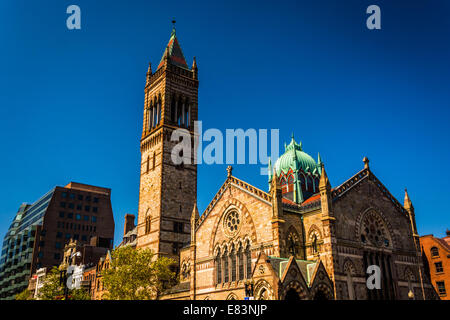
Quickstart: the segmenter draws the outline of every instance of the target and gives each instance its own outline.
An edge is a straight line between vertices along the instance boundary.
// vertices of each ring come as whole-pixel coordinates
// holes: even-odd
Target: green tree
[[[112,252],[111,257],[110,267],[103,272],[103,282],[104,286],[107,291],[104,295],[104,299],[119,300],[146,300],[157,299],[164,289],[175,283],[175,273],[170,270],[170,266],[175,264],[175,261],[166,257],[160,257],[156,260],[153,252],[149,249],[134,249],[130,247],[117,248]]]
[[[64,289],[60,282],[60,273],[57,267],[53,267],[45,276],[44,283],[42,287],[39,291],[39,299],[44,300],[54,300],[61,299],[64,295]]]
[[[33,295],[33,294],[30,290],[26,289],[25,290],[15,296],[15,300],[34,300]]]
[[[91,297],[88,291],[83,289],[73,289],[75,290],[71,290],[68,295],[70,300],[91,300]]]

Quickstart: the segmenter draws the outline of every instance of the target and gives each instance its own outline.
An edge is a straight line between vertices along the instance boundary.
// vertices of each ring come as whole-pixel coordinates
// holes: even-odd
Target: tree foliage
[[[33,296],[33,292],[27,289],[25,289],[25,290],[15,296],[15,300],[34,300]]]
[[[56,300],[61,299],[64,295],[64,289],[60,281],[60,273],[57,267],[54,267],[46,274],[43,286],[39,290],[39,299],[44,300]]]
[[[175,264],[175,261],[166,257],[159,257],[158,260],[150,249],[134,249],[130,247],[122,247],[114,249],[111,255],[112,260],[109,268],[103,272],[103,282],[106,292],[103,298],[114,300],[146,300],[157,299],[164,289],[175,283],[175,273],[170,270],[170,266]]]

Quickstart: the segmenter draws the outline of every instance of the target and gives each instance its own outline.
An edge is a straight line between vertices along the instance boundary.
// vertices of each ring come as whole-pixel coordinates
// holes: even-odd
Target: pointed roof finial
[[[328,189],[331,188],[329,180],[325,170],[324,165],[325,164],[321,163],[321,175],[319,183],[319,188],[320,190],[324,189]]]
[[[232,176],[232,166],[228,166],[227,169],[227,176],[228,178]]]
[[[363,158],[364,166],[365,169],[369,169],[369,159],[366,157]]]
[[[193,212],[192,210],[191,219],[193,221],[197,221],[199,218],[199,212],[197,206],[196,202],[195,204],[194,202]]]
[[[407,188],[405,188],[404,206],[404,207],[407,211],[408,210],[412,208],[413,206],[412,207],[412,202],[409,197],[409,195],[407,191]]]
[[[295,141],[294,136],[294,132],[292,132],[291,135],[291,140],[294,141]]]
[[[173,28],[172,29],[172,35],[175,35],[176,33],[176,21],[174,18],[172,21]]]

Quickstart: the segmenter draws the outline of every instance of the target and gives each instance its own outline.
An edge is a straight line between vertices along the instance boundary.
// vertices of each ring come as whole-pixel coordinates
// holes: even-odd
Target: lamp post
[[[414,294],[412,290],[410,289],[408,293],[408,296],[409,300],[414,300]]]

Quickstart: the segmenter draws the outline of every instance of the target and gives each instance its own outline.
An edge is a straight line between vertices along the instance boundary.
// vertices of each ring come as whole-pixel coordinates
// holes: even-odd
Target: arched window
[[[178,100],[176,112],[177,116],[177,121],[176,121],[178,126],[181,126],[182,124],[183,112],[182,108],[183,102],[181,95]]]
[[[149,216],[148,215],[145,219],[145,233],[148,234],[151,230],[151,217]]]
[[[224,281],[225,283],[229,282],[229,258],[227,249],[225,249],[223,255],[222,260],[223,258],[223,263],[224,277]]]
[[[148,121],[148,127],[150,131],[153,127],[153,102],[151,102],[149,108]]]
[[[314,190],[312,177],[310,176],[308,176],[307,179],[307,189],[308,191],[312,191]]]
[[[221,263],[222,263],[220,254],[220,250],[218,250],[217,255],[215,260],[216,268],[216,283],[218,284],[222,282],[222,267]]]
[[[282,186],[286,185],[286,178],[284,177],[282,177],[280,181],[280,185]]]
[[[294,178],[293,174],[290,174],[288,178],[288,183],[289,185],[294,183]]]
[[[317,239],[317,235],[315,234],[314,233],[312,243],[312,247],[313,253],[317,253],[318,252]]]
[[[157,123],[157,104],[156,97],[153,103],[152,111],[153,115],[152,123],[152,127],[156,127]]]
[[[158,111],[157,119],[157,123],[159,126],[161,119],[161,112],[162,114],[161,105],[161,98],[159,98],[158,104],[157,106],[158,108],[157,113]]]
[[[300,180],[300,182],[302,190],[304,190],[305,192],[306,188],[306,184],[305,177],[303,173],[299,173],[298,177]]]
[[[434,257],[438,257],[439,255],[439,249],[436,247],[432,247],[430,251],[431,251],[431,256]]]
[[[236,273],[236,252],[233,246],[231,253],[231,281],[236,281],[237,278]]]
[[[238,263],[239,265],[238,269],[239,275],[239,280],[243,280],[244,278],[244,256],[243,252],[242,247],[240,247],[238,253]]]
[[[295,257],[296,256],[299,254],[299,238],[296,231],[293,228],[289,233],[287,238],[288,250],[289,254]]]
[[[171,120],[174,124],[176,121],[176,98],[173,96],[171,100]]]
[[[184,120],[184,125],[187,129],[189,127],[190,121],[189,116],[190,118],[190,106],[188,98],[186,101],[185,108],[184,113],[185,111]]]
[[[246,248],[246,253],[245,251],[246,259],[246,278],[249,279],[250,279],[252,270],[251,261],[251,255],[250,244],[248,244]]]

